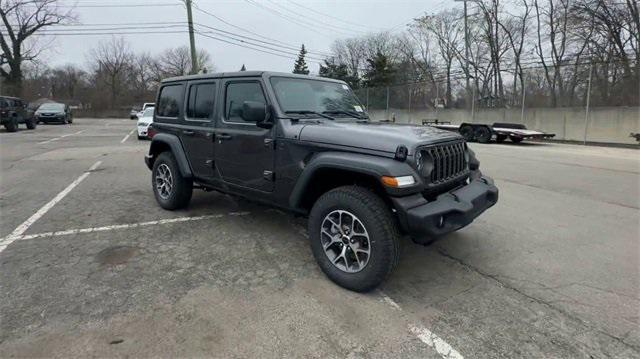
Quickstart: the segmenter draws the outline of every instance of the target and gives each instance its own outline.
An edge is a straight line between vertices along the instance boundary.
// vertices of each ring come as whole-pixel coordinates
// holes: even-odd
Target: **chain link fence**
[[[555,86],[550,86],[544,68],[524,69],[521,76],[504,77],[501,85],[490,80],[484,81],[470,79],[469,92],[465,91],[466,78],[451,77],[449,92],[446,80],[430,81],[381,87],[360,88],[355,90],[356,95],[367,108],[372,119],[406,123],[421,124],[434,121],[457,124],[464,122],[483,123],[505,122],[523,124],[529,128],[556,133],[556,139],[571,141],[637,144],[634,134],[640,133],[640,82],[635,72],[608,74],[601,64],[584,64],[567,69],[556,82]]]

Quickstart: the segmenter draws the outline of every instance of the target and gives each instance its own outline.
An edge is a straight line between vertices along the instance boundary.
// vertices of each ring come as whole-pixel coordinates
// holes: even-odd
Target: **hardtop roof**
[[[181,76],[167,78],[162,80],[162,83],[182,81],[211,79],[224,78],[247,77],[261,77],[263,76],[270,77],[274,76],[307,79],[344,83],[344,81],[329,78],[314,76],[295,74],[282,72],[260,71],[238,71],[236,72],[211,73],[191,75]]]

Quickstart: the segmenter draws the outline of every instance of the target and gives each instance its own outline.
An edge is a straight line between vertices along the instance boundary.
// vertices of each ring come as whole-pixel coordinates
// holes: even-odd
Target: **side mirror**
[[[266,128],[271,128],[273,124],[270,118],[267,107],[264,103],[260,102],[252,101],[244,101],[242,108],[242,119],[247,122],[255,122],[257,127]]]

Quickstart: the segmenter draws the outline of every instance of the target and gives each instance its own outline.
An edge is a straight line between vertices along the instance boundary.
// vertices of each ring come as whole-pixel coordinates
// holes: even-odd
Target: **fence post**
[[[474,83],[472,91],[472,95],[471,112],[471,123],[475,123],[475,105],[476,87],[477,84],[474,79]]]
[[[369,111],[369,89],[367,86],[366,91],[366,110]]]
[[[523,75],[522,93],[522,99],[521,118],[521,124],[524,124],[525,111],[525,107],[526,89],[526,76]]]
[[[387,86],[386,89],[386,119],[389,120],[389,86]]]
[[[408,90],[409,94],[408,95],[409,100],[408,107],[408,115],[407,119],[408,123],[412,123],[411,118],[411,105],[412,97],[411,84],[408,84]]]
[[[586,108],[585,115],[584,132],[583,145],[586,145],[587,141],[588,122],[589,118],[590,95],[591,90],[592,78],[592,74],[593,62],[591,61],[590,63],[589,70],[588,85],[586,99]]]

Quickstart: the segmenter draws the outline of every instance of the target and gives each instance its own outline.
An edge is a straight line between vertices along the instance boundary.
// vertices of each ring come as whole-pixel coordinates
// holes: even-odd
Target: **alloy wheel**
[[[157,168],[155,179],[155,183],[156,189],[159,195],[162,199],[167,200],[170,196],[172,192],[173,186],[173,179],[171,171],[168,165],[162,162]]]
[[[358,272],[365,268],[369,261],[371,253],[371,244],[368,233],[361,220],[356,216],[350,212],[342,210],[335,210],[326,215],[322,223],[320,237],[325,254],[332,264],[343,272],[352,273]]]

